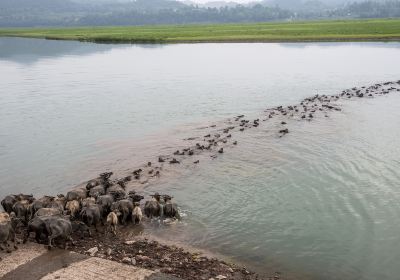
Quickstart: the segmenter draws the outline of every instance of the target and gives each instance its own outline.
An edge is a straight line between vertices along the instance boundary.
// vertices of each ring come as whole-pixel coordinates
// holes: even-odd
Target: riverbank
[[[254,273],[249,271],[244,267],[232,264],[203,254],[202,252],[184,249],[176,246],[164,244],[157,241],[141,237],[125,240],[124,237],[99,234],[94,234],[93,237],[82,239],[75,235],[76,244],[68,250],[57,249],[47,250],[46,246],[30,242],[20,245],[18,250],[8,254],[0,252],[2,259],[0,263],[0,279],[27,279],[31,280],[48,279],[160,279],[166,280],[185,279],[232,279],[236,280],[271,279],[282,279],[279,272],[267,278],[260,278]]]
[[[274,23],[231,24],[197,25],[169,25],[155,26],[101,27],[55,28],[16,28],[0,29],[0,36],[5,36],[48,39],[57,40],[72,40],[103,43],[186,43],[227,42],[324,42],[347,41],[400,41],[400,19],[371,19],[369,20],[344,20]]]

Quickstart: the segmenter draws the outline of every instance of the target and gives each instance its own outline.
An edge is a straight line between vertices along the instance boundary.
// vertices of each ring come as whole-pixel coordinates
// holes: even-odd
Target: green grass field
[[[0,29],[0,36],[10,36],[67,40],[73,40],[97,42],[138,43],[168,43],[191,42],[294,42],[321,41],[379,41],[400,40],[400,19],[373,19],[371,20],[348,20],[326,21],[274,23],[230,24],[198,25],[175,25],[153,26],[109,27],[54,28],[32,28],[22,29],[16,28]]]

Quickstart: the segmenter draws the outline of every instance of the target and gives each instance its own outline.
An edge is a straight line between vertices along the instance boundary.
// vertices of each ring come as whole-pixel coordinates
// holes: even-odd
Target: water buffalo
[[[100,209],[98,205],[88,205],[90,206],[83,207],[80,213],[82,220],[88,227],[94,226],[96,230],[97,231],[98,231],[97,227],[98,225],[101,221],[101,214]]]
[[[80,204],[77,200],[67,201],[65,208],[70,214],[72,218],[76,218],[77,217],[77,213],[79,213],[80,209]]]
[[[116,230],[118,222],[118,217],[116,213],[114,212],[110,212],[107,216],[106,220],[107,226],[107,231],[105,232],[112,232],[116,237]]]
[[[88,183],[86,185],[86,190],[89,191],[93,188],[99,185],[100,183],[101,182],[97,179],[92,180],[88,181]]]
[[[17,218],[21,219],[23,222],[27,222],[29,219],[29,215],[28,208],[31,202],[30,200],[20,200],[22,201],[17,201],[13,206],[13,212],[16,214]]]
[[[144,208],[145,215],[149,218],[157,217],[161,216],[162,210],[160,203],[161,202],[160,199],[161,196],[157,193],[156,194],[152,196],[152,200],[148,201],[146,201]]]
[[[65,207],[67,201],[65,196],[61,194],[57,195],[57,198],[56,198],[51,202],[50,203],[47,207],[52,208],[57,208],[63,211],[64,211]]]
[[[165,203],[163,209],[163,213],[165,217],[169,218],[173,218],[180,219],[180,217],[177,205],[176,203],[172,203],[172,197],[168,195],[163,195]]]
[[[0,223],[0,248],[1,250],[5,250],[6,249],[9,254],[12,251],[8,248],[8,241],[12,241],[14,244],[14,248],[17,249],[15,237],[15,233],[12,228],[11,223],[12,222],[8,222],[4,223]],[[7,247],[3,247],[4,244]]]
[[[18,200],[16,195],[7,195],[1,202],[1,204],[5,212],[10,213],[13,211],[13,206]]]
[[[110,212],[111,210],[111,206],[114,202],[114,198],[113,196],[108,194],[109,195],[104,195],[97,197],[96,202],[99,205],[103,207],[105,212]]]
[[[89,196],[92,197],[96,198],[97,197],[105,194],[106,192],[104,185],[98,185],[94,187],[89,190]]]
[[[34,201],[29,205],[28,210],[30,218],[31,220],[34,216],[34,215],[39,209],[44,208],[48,208],[55,198],[52,196],[45,196],[41,198]]]
[[[72,229],[73,233],[78,233],[80,234],[80,238],[83,239],[85,235],[85,233],[88,233],[89,237],[91,235],[90,232],[90,228],[84,223],[80,221],[73,221],[71,222],[72,226]]]
[[[52,217],[47,218],[49,219],[45,219],[45,222],[46,230],[48,234],[48,248],[50,249],[52,248],[54,243],[54,239],[62,239],[64,242],[64,249],[67,249],[67,241],[70,241],[73,246],[74,244],[72,237],[71,238],[72,232],[72,226],[70,221],[61,217],[54,216]]]
[[[14,223],[19,220],[16,218],[14,212],[10,215],[7,214],[9,213],[2,213],[0,216],[0,247],[1,251],[6,249],[9,254],[11,251],[9,247],[8,241],[12,241],[13,243],[14,249],[17,249],[16,242],[15,233],[15,229],[18,223]],[[4,249],[3,245],[7,246]]]
[[[120,185],[116,184],[108,188],[106,193],[112,195],[115,201],[121,200],[125,198],[126,197],[126,193],[124,189]]]
[[[87,189],[79,188],[68,192],[66,196],[66,200],[69,201],[74,200],[78,200],[78,201],[87,197],[87,193],[86,190]]]
[[[13,213],[13,207],[16,202],[24,200],[27,200],[31,202],[33,201],[33,195],[17,194],[19,195],[9,195],[4,198],[0,203],[5,211],[10,214],[12,211]]]
[[[35,213],[35,217],[50,216],[59,216],[63,214],[63,211],[58,208],[41,208]]]
[[[136,192],[134,191],[130,191],[128,195],[128,196],[132,201],[133,203],[138,202],[140,202],[143,198],[144,200],[144,197],[140,195],[136,194]]]
[[[96,202],[95,198],[91,197],[90,197],[83,199],[81,202],[82,207],[85,207],[95,204]]]
[[[10,215],[8,213],[4,212],[0,212],[0,223],[10,222],[11,220]]]
[[[141,212],[140,204],[138,202],[134,202],[134,208],[132,212],[132,222],[135,224],[140,224],[142,219],[142,210]]]
[[[28,223],[27,229],[23,240],[24,244],[28,240],[30,233],[33,232],[35,233],[35,239],[37,243],[40,243],[46,239],[48,235],[45,224],[45,219],[50,216],[35,216],[35,217],[31,219]]]
[[[133,209],[133,202],[129,199],[125,199],[113,203],[111,207],[111,210],[116,212],[119,217],[120,215],[121,224],[125,225],[127,221],[128,217],[130,217],[132,213]]]
[[[96,202],[99,206],[101,210],[102,218],[105,219],[106,219],[107,214],[111,211],[111,207],[114,202],[114,200],[113,196],[108,194],[109,195],[104,195],[97,197]]]

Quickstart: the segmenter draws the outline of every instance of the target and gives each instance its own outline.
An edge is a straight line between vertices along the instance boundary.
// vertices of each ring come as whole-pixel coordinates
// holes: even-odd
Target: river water
[[[10,193],[28,192],[36,195],[61,192],[106,170],[125,170],[181,145],[184,138],[196,133],[205,125],[220,122],[237,114],[258,115],[267,107],[296,104],[302,99],[315,94],[335,94],[344,89],[400,79],[400,43],[220,44],[134,45],[104,45],[87,43],[10,38],[0,38],[0,196]],[[213,160],[203,160],[196,167],[179,170],[179,175],[147,188],[145,192],[160,191],[172,194],[186,214],[182,223],[153,229],[162,237],[222,253],[259,271],[278,271],[303,279],[397,279],[400,274],[400,185],[400,94],[394,94],[382,97],[341,102],[342,111],[331,113],[328,118],[317,118],[310,122],[289,121],[290,134],[279,139],[271,127],[266,124],[236,136],[239,145]]]

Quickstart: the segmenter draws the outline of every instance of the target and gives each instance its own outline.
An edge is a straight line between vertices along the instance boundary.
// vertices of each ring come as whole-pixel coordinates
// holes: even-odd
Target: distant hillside
[[[83,4],[78,4],[68,0],[0,0],[0,14],[6,14],[6,11],[11,12],[16,12],[33,10],[52,11],[74,11],[84,8]]]
[[[304,10],[311,7],[315,10],[315,7],[328,8],[335,8],[342,7],[348,4],[364,2],[368,2],[365,0],[263,0],[260,2],[253,2],[256,3],[261,3],[262,5],[273,6],[277,6],[284,9],[295,10],[300,10],[298,9]],[[387,0],[374,0],[374,2],[384,3]]]
[[[169,0],[36,0],[0,0],[0,27],[26,27],[49,26],[88,26],[111,25],[143,25],[166,24],[211,23],[232,23],[307,20],[313,19],[373,18],[400,17],[400,0],[383,1],[385,0],[356,2],[345,4],[346,0],[265,0],[244,5],[238,5],[234,2],[212,1],[202,6],[189,1],[184,2]],[[333,1],[339,5],[332,6]]]

